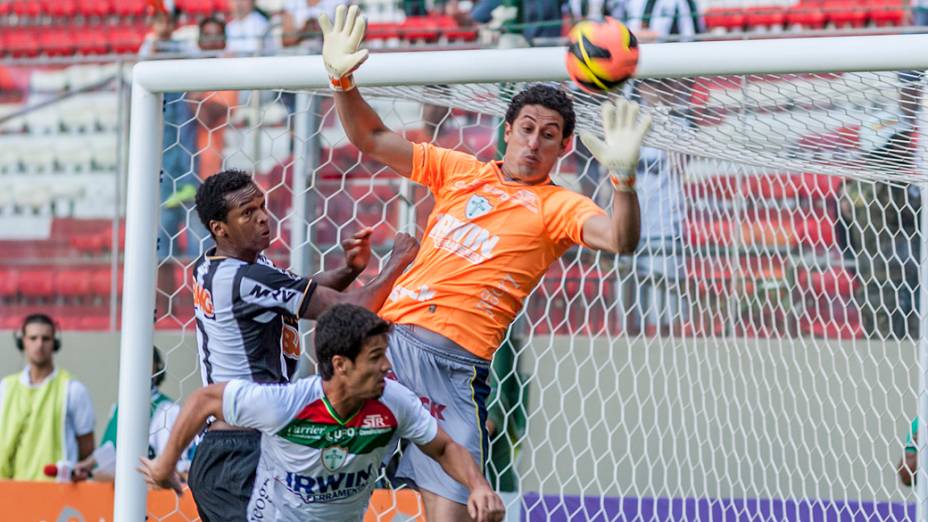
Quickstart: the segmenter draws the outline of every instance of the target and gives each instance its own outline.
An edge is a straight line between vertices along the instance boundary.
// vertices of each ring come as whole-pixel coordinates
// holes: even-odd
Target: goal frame
[[[117,454],[114,512],[115,522],[139,521],[145,517],[147,494],[145,482],[136,469],[139,458],[147,454],[149,386],[154,329],[151,310],[155,301],[156,243],[159,208],[157,197],[162,146],[162,100],[165,92],[232,90],[298,90],[326,88],[329,82],[320,56],[306,56],[147,61],[133,67],[126,205],[126,231],[119,376]],[[694,76],[847,72],[928,69],[928,35],[893,35],[881,36],[810,38],[643,44],[636,78],[670,78]],[[568,79],[564,65],[565,47],[519,49],[374,53],[355,76],[361,87],[438,84],[546,81],[564,81]],[[920,292],[918,359],[919,369],[918,415],[928,420],[928,291]],[[928,220],[924,216],[920,225],[922,241],[919,282],[922,289],[928,288]],[[917,520],[928,518],[928,479],[917,483]],[[924,421],[919,426],[919,469],[928,469],[928,427]],[[923,208],[928,208],[928,178],[920,184]]]

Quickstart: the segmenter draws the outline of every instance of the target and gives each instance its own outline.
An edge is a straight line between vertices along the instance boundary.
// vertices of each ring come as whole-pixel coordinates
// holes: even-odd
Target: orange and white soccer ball
[[[595,93],[607,92],[616,88],[633,75],[637,67],[639,55],[637,38],[624,24],[608,16],[603,22],[582,21],[573,26],[569,34],[569,45],[566,59],[568,73],[572,80],[584,90]]]

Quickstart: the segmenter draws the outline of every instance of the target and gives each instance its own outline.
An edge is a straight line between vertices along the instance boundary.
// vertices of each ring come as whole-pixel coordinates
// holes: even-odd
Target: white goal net
[[[574,247],[551,267],[527,302],[494,361],[490,409],[491,449],[486,471],[494,487],[505,493],[511,520],[914,520],[914,492],[900,483],[898,465],[905,460],[919,389],[920,295],[926,140],[922,136],[926,79],[912,70],[662,78],[631,81],[620,94],[638,100],[655,121],[639,163],[637,184],[642,213],[642,239],[634,256],[612,256]],[[207,241],[189,196],[202,178],[222,168],[251,171],[267,195],[276,238],[267,253],[278,264],[307,275],[342,263],[339,242],[364,225],[374,227],[374,259],[361,281],[377,273],[398,231],[415,231],[420,239],[432,204],[428,192],[361,154],[347,142],[326,90],[194,92],[190,90],[165,96],[163,162],[187,167],[162,173],[155,327],[173,379],[170,393],[182,397],[201,385],[196,359],[191,267]],[[388,126],[412,139],[464,151],[489,161],[501,154],[501,125],[508,101],[526,82],[362,87],[362,91]],[[556,167],[554,181],[609,205],[609,181],[577,141]],[[422,516],[417,506],[383,493],[368,520],[411,520]],[[599,132],[599,98],[572,90],[579,128]],[[182,519],[192,512],[181,501],[151,519]],[[312,324],[303,329],[306,370],[312,371]]]

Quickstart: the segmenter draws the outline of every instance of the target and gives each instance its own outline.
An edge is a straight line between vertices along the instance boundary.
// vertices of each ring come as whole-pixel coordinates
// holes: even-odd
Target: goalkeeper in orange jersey
[[[430,189],[436,199],[420,249],[409,270],[399,278],[379,315],[397,324],[389,339],[389,352],[396,378],[416,393],[445,430],[473,454],[478,463],[485,464],[488,448],[485,402],[489,391],[487,383],[491,359],[523,302],[552,263],[574,244],[615,253],[633,253],[639,238],[639,207],[633,183],[641,143],[650,126],[650,117],[638,117],[638,105],[622,101],[602,105],[605,141],[588,134],[581,135],[583,142],[611,174],[615,191],[610,215],[586,197],[552,184],[549,172],[571,143],[576,118],[568,94],[550,86],[534,85],[512,98],[505,119],[506,154],[501,162],[481,162],[471,155],[422,143],[416,145],[388,129],[354,86],[351,74],[367,57],[367,51],[358,49],[366,26],[356,7],[338,7],[333,24],[326,16],[319,17],[324,39],[323,58],[331,80],[338,115],[350,141],[364,153]],[[402,455],[396,475],[420,490],[430,522],[469,520],[465,505],[468,491],[413,446]]]

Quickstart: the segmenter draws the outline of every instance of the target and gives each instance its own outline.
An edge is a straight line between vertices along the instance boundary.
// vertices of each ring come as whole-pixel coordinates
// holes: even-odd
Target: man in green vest
[[[64,369],[54,368],[54,353],[60,349],[61,343],[55,321],[45,314],[32,314],[25,318],[20,329],[14,334],[16,346],[24,354],[27,364],[23,371],[6,377],[0,383],[0,478],[19,480],[54,480],[44,474],[45,466],[63,461],[73,463],[90,455],[95,445],[93,429],[95,424],[93,405],[86,387],[75,379]],[[83,480],[87,476],[78,472],[72,475],[72,480]]]

